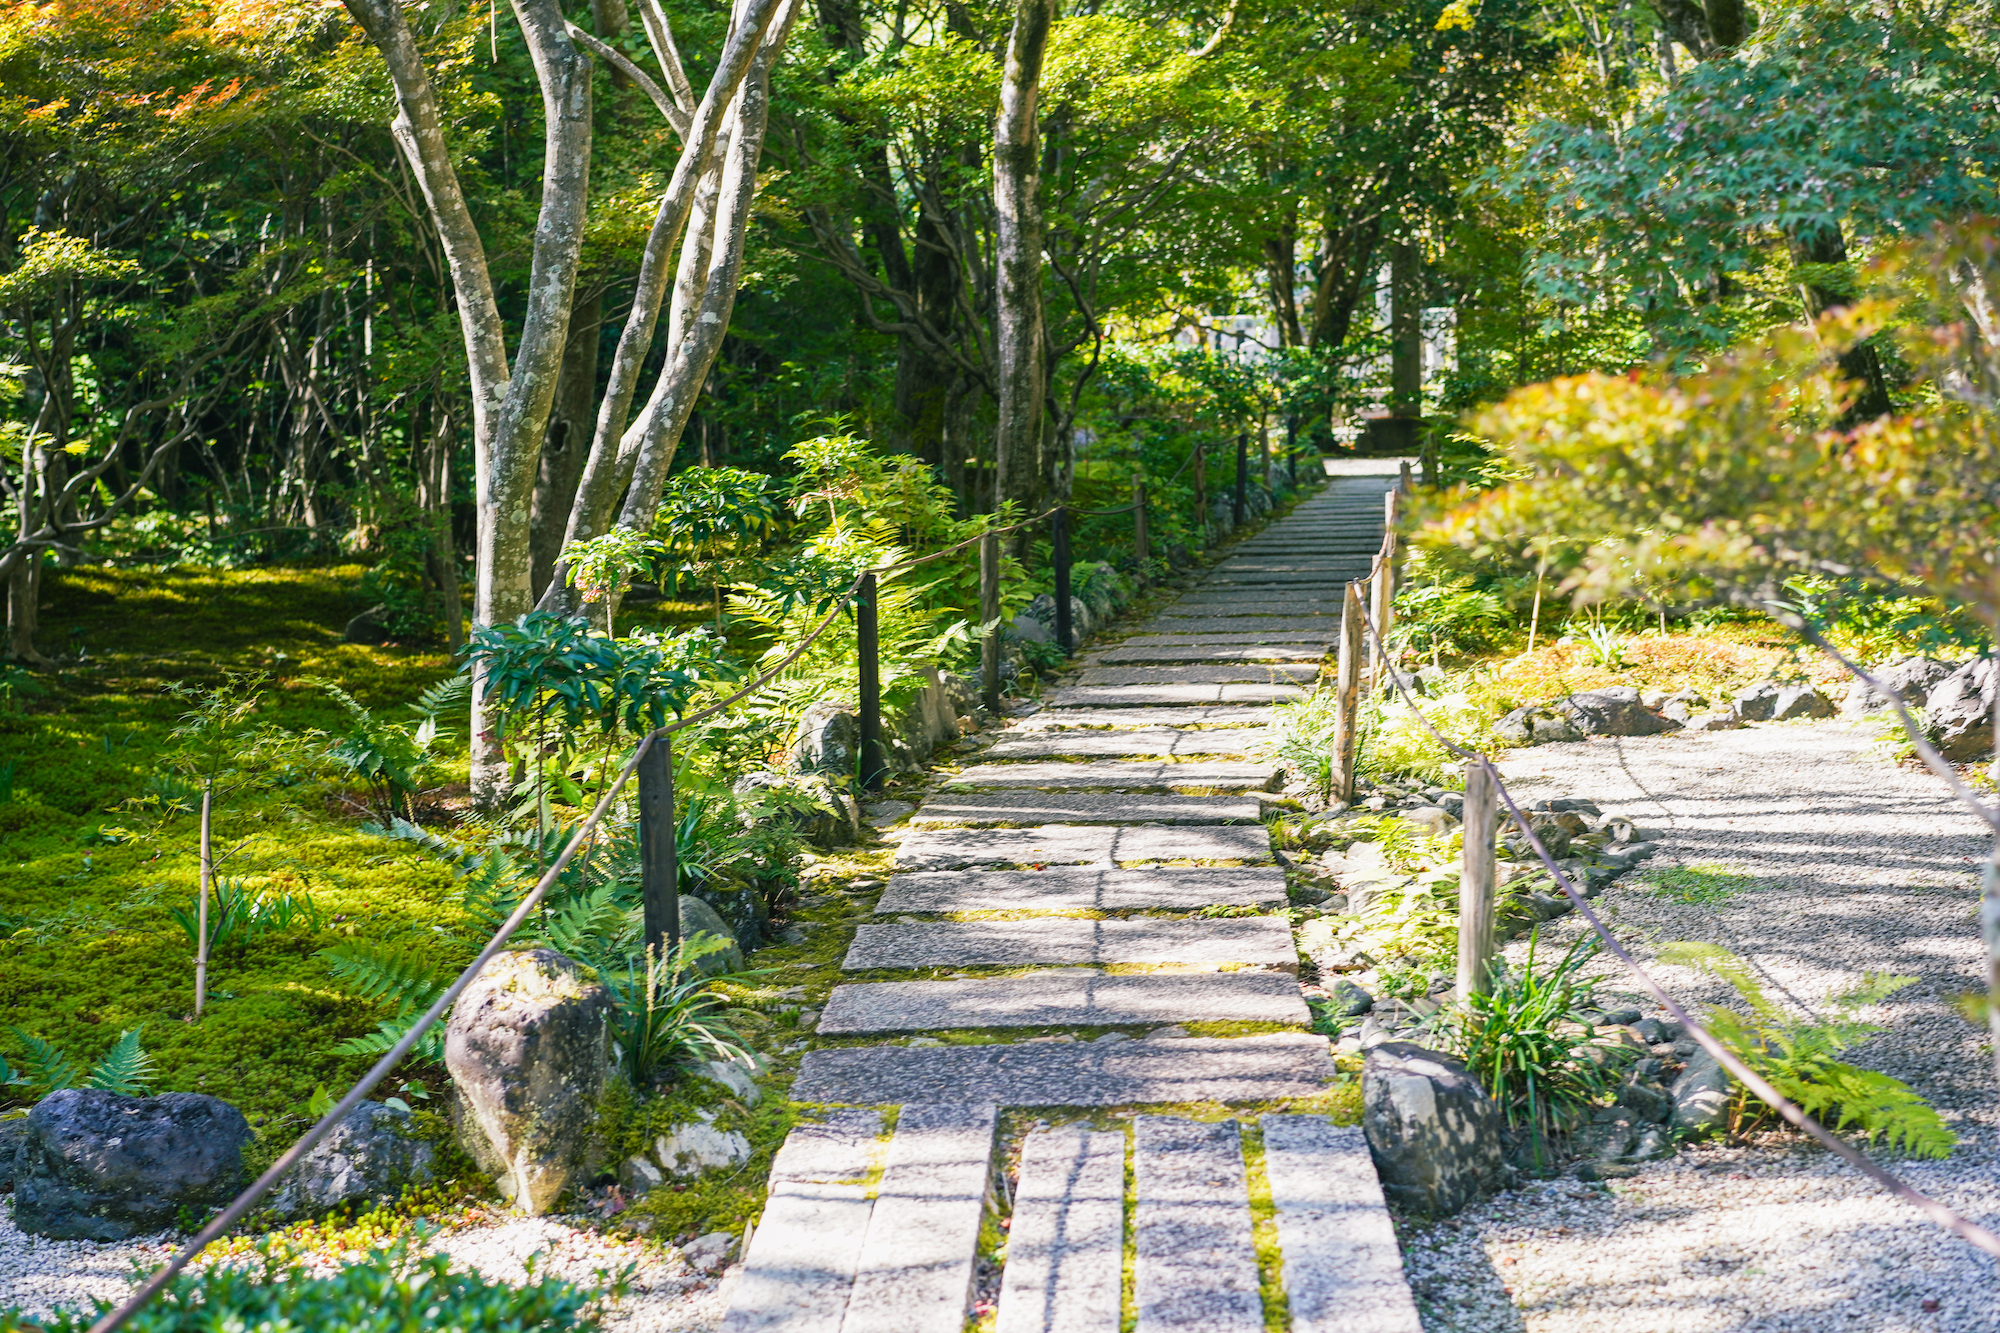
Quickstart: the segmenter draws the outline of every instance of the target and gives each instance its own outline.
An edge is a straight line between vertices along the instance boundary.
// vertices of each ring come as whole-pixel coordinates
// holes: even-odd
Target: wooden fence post
[[[644,945],[659,947],[661,959],[670,958],[680,942],[681,926],[678,902],[676,828],[674,805],[672,746],[670,734],[655,737],[638,763],[640,838]]]
[[[1053,513],[1052,534],[1052,553],[1055,611],[1055,635],[1058,645],[1066,655],[1074,648],[1071,610],[1069,533],[1067,507],[1058,507]]]
[[[1341,622],[1336,688],[1336,718],[1334,738],[1335,765],[1333,797],[1341,802],[1352,803],[1355,793],[1355,757],[1360,699],[1360,676],[1364,661],[1363,614],[1365,582],[1353,581],[1346,585]]]
[[[879,640],[876,575],[872,572],[863,575],[856,600],[860,749],[860,784],[865,791],[881,790],[887,766],[881,736],[879,660]]]
[[[1475,994],[1486,994],[1490,984],[1489,970],[1494,950],[1494,923],[1496,883],[1495,838],[1497,830],[1497,794],[1490,770],[1482,763],[1473,763],[1467,768],[1462,819],[1463,844],[1459,898],[1458,951],[1456,986],[1460,1003]]]
[[[1399,545],[1395,527],[1397,519],[1399,492],[1392,490],[1385,494],[1385,533],[1382,547],[1371,576],[1373,585],[1374,669],[1371,674],[1372,684],[1377,690],[1388,684],[1389,656],[1388,637],[1393,624]]]
[[[1244,524],[1247,514],[1247,454],[1248,432],[1239,432],[1237,439],[1235,479],[1232,502],[1232,526],[1239,528]]]
[[[982,622],[993,626],[981,644],[981,703],[989,713],[997,716],[1000,710],[1000,658],[1001,654],[1000,597],[1000,540],[998,534],[990,532],[981,537],[979,547],[980,589],[980,614]]]
[[[1205,548],[1207,544],[1207,508],[1205,454],[1205,442],[1195,445],[1193,464],[1193,481],[1196,516],[1197,538],[1201,546]]]
[[[1290,485],[1295,489],[1298,483],[1298,452],[1296,438],[1296,415],[1288,415],[1286,419],[1286,450]]]
[[[1147,487],[1142,471],[1135,468],[1132,481],[1135,529],[1134,538],[1136,559],[1139,563],[1139,576],[1143,580],[1145,576],[1144,566],[1150,557],[1147,504]]]

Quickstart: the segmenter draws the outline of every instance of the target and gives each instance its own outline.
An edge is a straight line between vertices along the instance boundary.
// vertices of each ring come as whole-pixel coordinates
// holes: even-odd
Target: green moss
[[[1283,1281],[1282,1261],[1275,1209],[1266,1167],[1261,1123],[1253,1118],[1246,1118],[1239,1123],[1245,1162],[1254,1245],[1259,1267],[1260,1293],[1267,1333],[1286,1333],[1290,1325],[1289,1304]]]

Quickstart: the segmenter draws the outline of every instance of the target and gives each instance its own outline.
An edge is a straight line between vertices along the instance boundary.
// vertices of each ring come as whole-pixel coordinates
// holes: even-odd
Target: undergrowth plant
[[[726,1000],[713,989],[716,978],[705,973],[699,961],[729,949],[729,942],[706,932],[681,941],[663,957],[659,947],[649,944],[642,959],[628,958],[622,967],[600,968],[599,975],[616,1003],[610,1028],[614,1045],[635,1088],[650,1089],[674,1068],[710,1058],[750,1065],[753,1058],[725,1017]]]
[[[218,878],[214,884],[208,919],[207,949],[210,954],[234,942],[248,943],[269,934],[281,934],[296,928],[315,933],[325,928],[326,918],[308,894],[283,892],[253,893],[240,879]],[[200,944],[201,916],[198,903],[191,902],[186,908],[169,908],[172,917],[192,943]]]
[[[308,739],[322,743],[324,758],[340,771],[367,784],[381,818],[415,818],[415,800],[435,768],[441,718],[462,708],[470,692],[470,677],[460,673],[428,688],[410,708],[418,719],[408,724],[379,719],[333,681],[313,681],[347,713],[347,725],[336,731],[308,732]]]
[[[1500,1107],[1510,1126],[1526,1135],[1537,1168],[1549,1164],[1554,1141],[1591,1106],[1611,1099],[1621,1075],[1614,1061],[1588,1058],[1581,1045],[1577,1013],[1595,1007],[1595,980],[1580,973],[1599,948],[1596,936],[1584,935],[1555,963],[1537,967],[1538,931],[1531,935],[1527,955],[1519,971],[1507,968],[1503,959],[1494,959],[1487,993],[1468,996],[1445,1023],[1448,1042]]]
[[[1769,999],[1742,958],[1714,944],[1683,942],[1663,946],[1661,961],[1692,967],[1727,982],[1749,1010],[1747,1016],[1725,1006],[1710,1006],[1705,1019],[1709,1030],[1780,1093],[1814,1118],[1837,1130],[1849,1128],[1920,1157],[1945,1158],[1956,1142],[1956,1135],[1916,1090],[1888,1075],[1840,1061],[1834,1057],[1885,1029],[1856,1017],[1862,1008],[1880,1002],[1917,981],[1914,977],[1868,973],[1861,984],[1829,1001],[1829,1018],[1793,1017]],[[1729,1107],[1731,1131],[1742,1134],[1766,1122],[1777,1113],[1742,1085],[1736,1085]]]
[[[1644,878],[1651,884],[1656,895],[1691,905],[1712,906],[1717,905],[1755,884],[1752,878],[1718,864],[1699,864],[1683,867],[1671,867],[1646,871]]]
[[[1278,703],[1270,709],[1271,718],[1265,732],[1252,749],[1253,757],[1283,763],[1290,772],[1306,781],[1323,801],[1330,800],[1338,770],[1333,739],[1338,711],[1338,691],[1332,687],[1324,687]]]
[[[70,1057],[47,1042],[15,1026],[8,1029],[24,1048],[23,1070],[16,1072],[4,1058],[0,1058],[0,1085],[23,1087],[38,1095],[79,1087],[99,1089],[129,1096],[143,1095],[155,1077],[154,1063],[141,1044],[144,1025],[124,1031],[105,1056],[84,1072]]]

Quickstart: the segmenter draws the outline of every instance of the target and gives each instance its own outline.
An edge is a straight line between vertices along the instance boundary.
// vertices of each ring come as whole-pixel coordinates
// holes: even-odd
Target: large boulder
[[[613,1003],[592,971],[550,949],[503,953],[488,962],[455,1004],[446,1035],[445,1061],[455,1083],[458,1138],[477,1163],[494,1175],[503,1194],[530,1214],[545,1213],[583,1170],[608,1071],[608,1025]]]
[[[1868,673],[1882,689],[1875,689],[1858,679],[1852,682],[1842,705],[1843,711],[1850,713],[1875,712],[1890,706],[1891,696],[1920,710],[1932,688],[1952,674],[1955,668],[1950,664],[1919,656],[1910,656],[1876,667]]]
[[[765,770],[757,770],[741,774],[731,786],[736,795],[755,798],[768,796],[759,812],[745,812],[746,828],[763,821],[783,822],[815,846],[829,849],[853,844],[860,836],[861,820],[859,806],[831,775],[816,773],[794,774]]]
[[[27,1134],[28,1124],[26,1116],[0,1121],[0,1193],[11,1192],[14,1186],[14,1167],[16,1152]]]
[[[1502,744],[1512,747],[1530,746],[1548,743],[1584,740],[1584,733],[1570,716],[1544,705],[1529,705],[1516,709],[1502,717],[1495,725],[1495,732]]]
[[[851,776],[856,772],[860,739],[859,722],[852,706],[843,700],[823,699],[811,704],[801,716],[792,745],[794,760],[800,770]]]
[[[400,1198],[406,1187],[430,1181],[433,1173],[434,1146],[414,1136],[409,1111],[366,1100],[359,1105],[277,1183],[267,1204],[282,1219],[317,1217],[352,1202],[390,1203]]]
[[[1994,743],[1994,721],[1996,687],[2000,685],[2000,663],[1991,657],[1975,659],[1938,682],[1926,696],[1924,721],[1927,732],[1941,754],[1953,762],[1971,761],[1992,750]]]
[[[1437,1217],[1455,1214],[1500,1181],[1504,1168],[1502,1116],[1485,1091],[1458,1060],[1409,1042],[1387,1041],[1373,1047],[1366,1056],[1363,1075],[1364,1129],[1386,1196],[1407,1212]]]
[[[682,939],[690,939],[703,934],[715,936],[725,943],[726,948],[701,958],[696,964],[705,975],[716,975],[726,972],[741,971],[745,966],[744,953],[739,938],[712,905],[698,897],[682,893],[679,898],[679,913]]]
[[[32,1110],[15,1159],[14,1221],[24,1231],[53,1238],[113,1241],[176,1226],[188,1212],[198,1215],[227,1203],[243,1182],[243,1153],[253,1135],[240,1111],[215,1097],[175,1092],[154,1097],[130,1097],[95,1089],[70,1089],[51,1093]]]
[[[1681,724],[1645,707],[1636,687],[1614,686],[1592,691],[1578,692],[1559,702],[1555,708],[1569,717],[1576,729],[1586,734],[1619,737],[1655,735],[1680,729]]]
[[[1835,706],[1807,682],[1777,682],[1765,681],[1747,688],[1736,695],[1732,710],[1738,718],[1747,721],[1780,721],[1804,718],[1823,718],[1835,716]]]

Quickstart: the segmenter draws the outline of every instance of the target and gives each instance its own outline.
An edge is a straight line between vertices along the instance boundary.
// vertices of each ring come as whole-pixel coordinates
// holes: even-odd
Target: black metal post
[[[1248,433],[1239,433],[1237,442],[1235,482],[1232,505],[1232,519],[1235,526],[1239,527],[1246,521],[1247,482],[1248,478],[1247,455]]]
[[[887,769],[881,738],[878,619],[876,574],[863,574],[856,600],[860,745],[858,777],[862,788],[869,791],[880,791]]]
[[[1000,616],[1000,540],[998,534],[988,532],[980,539],[980,615],[983,623],[993,624],[994,628],[981,644],[981,703],[988,712],[997,716],[1000,709],[1000,684],[1001,630],[997,623]]]
[[[1133,481],[1135,536],[1135,557],[1139,564],[1139,577],[1143,580],[1146,576],[1145,566],[1150,558],[1147,500],[1147,488],[1143,473],[1135,469]]]
[[[1055,610],[1055,632],[1058,645],[1066,653],[1073,651],[1073,640],[1070,599],[1070,559],[1067,509],[1059,506],[1053,513],[1052,550]]]
[[[660,947],[662,957],[670,957],[680,941],[681,927],[678,899],[672,751],[670,735],[660,735],[652,741],[638,763],[641,868],[645,944]]]

